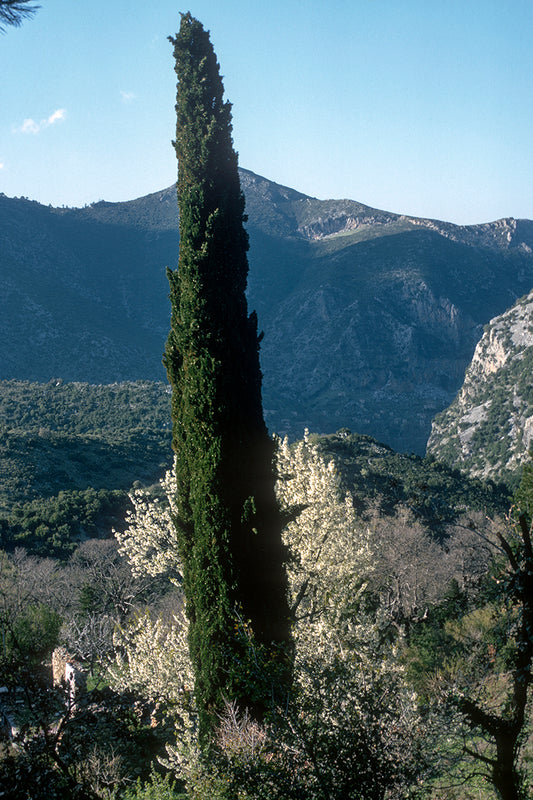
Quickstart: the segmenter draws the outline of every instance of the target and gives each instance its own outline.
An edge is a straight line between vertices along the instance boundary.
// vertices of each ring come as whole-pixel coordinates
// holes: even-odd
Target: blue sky
[[[41,0],[42,7],[32,19],[0,36],[0,190],[9,196],[26,196],[46,204],[78,206],[100,200],[129,200],[167,187],[176,179],[176,161],[170,142],[174,134],[175,76],[171,45],[166,39],[179,28],[179,11],[190,11],[209,29],[224,79],[226,95],[233,105],[234,139],[241,166],[317,198],[351,198],[384,210],[469,224],[510,216],[533,219],[533,0],[521,0],[271,0],[267,3],[237,0],[197,0],[181,7],[172,0],[91,0]]]

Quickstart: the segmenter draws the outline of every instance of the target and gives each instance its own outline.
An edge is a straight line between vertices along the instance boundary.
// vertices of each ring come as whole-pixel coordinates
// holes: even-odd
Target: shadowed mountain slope
[[[373,436],[399,450],[423,452],[433,416],[449,405],[458,390],[485,323],[508,308],[533,286],[533,222],[509,219],[466,227],[383,212],[350,200],[316,200],[241,169],[241,183],[246,196],[250,242],[249,306],[256,309],[265,335],[261,349],[264,378],[264,407],[271,430],[300,437],[304,427],[328,433],[344,426]],[[178,238],[175,192],[174,187],[126,203],[97,203],[82,209],[53,209],[31,201],[0,196],[0,378],[46,381],[52,377],[94,383],[144,379],[165,380],[161,359],[169,324],[169,303],[165,267],[177,264]]]

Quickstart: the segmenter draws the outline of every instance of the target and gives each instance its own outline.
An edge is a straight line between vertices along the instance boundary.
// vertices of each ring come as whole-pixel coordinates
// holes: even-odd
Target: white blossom
[[[117,628],[114,634],[115,660],[109,671],[115,689],[133,689],[146,699],[155,702],[165,702],[169,704],[181,704],[184,696],[189,696],[193,687],[193,677],[187,642],[187,624],[184,616],[175,616],[171,622],[166,622],[159,618],[153,620],[148,612],[137,614],[133,620],[123,627]]]
[[[180,584],[182,571],[178,545],[178,539],[173,517],[176,512],[176,480],[175,469],[167,471],[160,484],[164,500],[155,497],[142,489],[136,490],[129,495],[133,508],[126,516],[127,527],[124,532],[113,531],[119,544],[119,552],[127,557],[131,565],[134,575],[148,574],[153,576],[168,573],[173,582]]]
[[[351,495],[341,492],[339,477],[333,460],[327,462],[306,434],[305,439],[291,447],[286,439],[279,442],[277,495],[280,503],[286,509],[301,508],[300,513],[285,527],[284,538],[291,554],[288,569],[292,605],[297,623],[295,629],[296,638],[311,635],[319,640],[331,636],[338,641],[353,624],[360,598],[373,568],[373,550],[369,532],[356,516]]]
[[[329,763],[330,744],[342,755],[339,759],[357,783],[361,755],[354,751],[354,742],[365,738],[376,750],[375,758],[381,765],[384,785],[401,779],[397,772],[417,721],[415,698],[407,690],[395,649],[385,631],[391,619],[371,595],[377,551],[373,529],[357,518],[351,495],[341,490],[341,482],[333,461],[327,461],[306,434],[304,440],[290,447],[288,440],[278,441],[278,476],[276,491],[280,507],[289,519],[283,538],[290,554],[287,566],[291,606],[293,610],[295,651],[293,699],[284,715],[285,730],[302,764],[309,764],[309,747],[315,747],[313,780],[334,781],[344,779],[337,765]],[[115,685],[133,688],[152,700],[163,699],[181,709],[177,716],[176,745],[167,745],[168,759],[164,763],[189,784],[199,779],[200,757],[196,740],[196,718],[192,699],[193,673],[187,647],[187,627],[185,616],[168,626],[145,615],[115,637],[119,654],[112,670]],[[116,537],[137,572],[182,574],[173,519],[175,500],[175,478],[168,472],[161,484],[168,502],[155,501],[145,492],[134,493],[128,529]]]

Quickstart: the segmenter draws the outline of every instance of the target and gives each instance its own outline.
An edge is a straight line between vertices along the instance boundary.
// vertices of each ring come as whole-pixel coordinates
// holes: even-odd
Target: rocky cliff
[[[435,418],[427,450],[441,460],[464,467],[473,475],[496,478],[505,478],[514,473],[527,456],[533,440],[533,290],[503,314],[491,320],[476,347],[472,361],[466,372],[463,385],[452,405]]]

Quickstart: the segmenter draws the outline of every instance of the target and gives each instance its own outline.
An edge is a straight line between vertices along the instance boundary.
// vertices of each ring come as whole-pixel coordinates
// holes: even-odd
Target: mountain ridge
[[[296,205],[301,207],[290,211],[297,225],[290,232],[303,238],[316,239],[343,234],[367,225],[387,225],[396,223],[433,230],[455,241],[467,241],[471,244],[476,238],[481,245],[492,245],[499,242],[501,246],[520,247],[531,253],[533,246],[533,221],[510,216],[475,224],[462,225],[433,218],[420,217],[382,210],[348,198],[320,199],[275,182],[241,167],[239,171],[241,186],[246,197],[247,211],[257,212],[260,206],[258,199],[276,207],[282,205],[287,217],[287,208]],[[122,215],[128,223],[133,210],[137,225],[150,224],[150,219],[142,215],[142,209],[155,203],[165,212],[158,216],[154,226],[158,229],[175,229],[178,219],[176,199],[176,183],[135,199],[120,201],[108,201],[102,200],[80,207],[59,207],[47,206],[25,197],[8,197],[0,191],[0,198],[40,207],[59,215],[73,214],[78,216],[107,221],[109,209],[113,209],[115,220]],[[309,216],[313,211],[324,210],[315,218]],[[254,223],[258,225],[258,219],[254,215]]]
[[[424,452],[433,416],[453,402],[484,326],[533,287],[533,222],[509,218],[475,226],[461,226],[377,210],[352,200],[318,200],[244,170],[239,170],[247,207],[250,242],[249,306],[257,311],[264,338],[261,349],[265,412],[269,429],[299,437],[305,427],[327,434],[345,426],[405,451]],[[165,267],[176,267],[179,243],[176,198],[172,187],[123,203],[100,202],[80,209],[53,209],[28,200],[0,197],[0,379],[85,381],[98,384],[129,380],[165,380],[161,359],[170,317]]]

